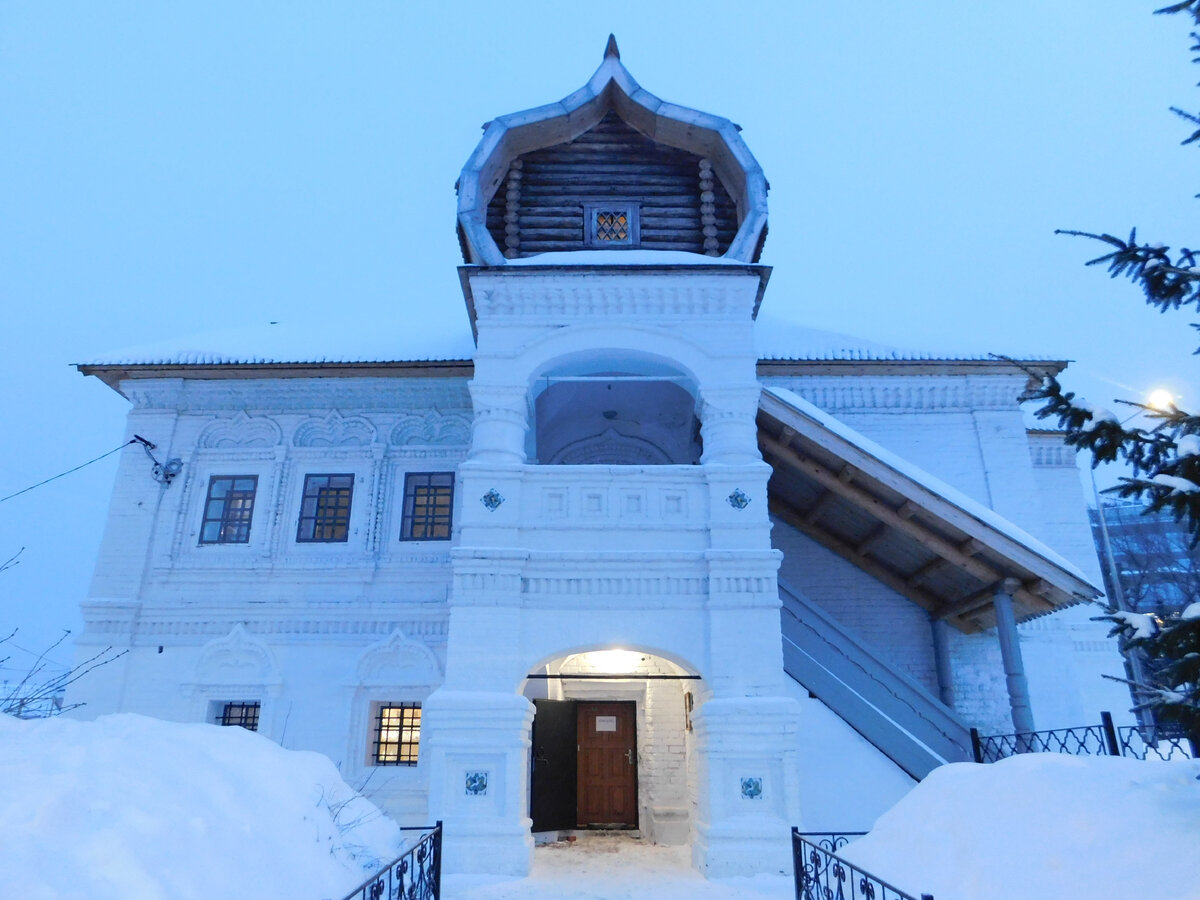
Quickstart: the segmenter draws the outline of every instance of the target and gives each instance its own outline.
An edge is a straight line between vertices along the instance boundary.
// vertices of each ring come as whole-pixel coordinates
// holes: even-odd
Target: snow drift
[[[847,847],[841,854],[856,865],[918,897],[921,892],[962,900],[1010,900],[1015,897],[1136,897],[1151,900],[1196,900],[1200,895],[1200,761],[1147,762],[1113,757],[1084,758],[1053,754],[1025,754],[986,765],[962,763],[939,767],[876,823],[870,834]]]
[[[125,713],[86,723],[62,718],[26,721],[0,716],[0,897],[65,900],[275,897],[340,898],[398,853],[401,838],[395,824],[344,783],[330,759],[315,753],[285,750],[266,738],[237,727],[170,723]]]

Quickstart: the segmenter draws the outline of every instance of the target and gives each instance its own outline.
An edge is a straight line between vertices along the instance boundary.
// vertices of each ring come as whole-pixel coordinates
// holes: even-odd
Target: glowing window
[[[421,703],[379,703],[374,719],[374,735],[372,762],[376,765],[407,765],[412,766],[417,764],[421,725]]]

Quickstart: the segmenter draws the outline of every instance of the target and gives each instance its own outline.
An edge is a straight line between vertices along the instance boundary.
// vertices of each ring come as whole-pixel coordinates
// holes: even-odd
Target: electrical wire
[[[117,452],[130,444],[139,443],[133,439],[89,461],[30,486],[0,499],[1,503],[49,483],[77,471],[101,460]]]

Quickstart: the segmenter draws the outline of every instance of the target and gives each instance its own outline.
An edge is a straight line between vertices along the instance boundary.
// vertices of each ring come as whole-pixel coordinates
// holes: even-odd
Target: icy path
[[[764,876],[708,881],[690,867],[689,848],[655,846],[627,836],[584,836],[574,844],[560,843],[536,847],[531,877],[505,880],[481,876],[445,876],[443,890],[444,900],[635,900],[765,900],[794,900],[794,889],[791,875]]]

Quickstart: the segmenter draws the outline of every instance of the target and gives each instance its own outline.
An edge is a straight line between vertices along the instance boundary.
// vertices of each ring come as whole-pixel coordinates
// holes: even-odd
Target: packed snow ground
[[[401,836],[395,826],[342,781],[330,760],[318,754],[285,750],[265,738],[236,728],[166,723],[132,714],[89,721],[0,719],[0,897],[33,900],[129,900],[273,898],[340,898],[399,851]],[[1199,900],[1200,888],[1200,761],[1157,762],[1035,754],[987,765],[959,764],[940,767],[880,819],[871,833],[843,851],[857,865],[915,895],[925,892],[953,900],[1075,896],[1148,900]],[[688,848],[654,846],[625,836],[588,835],[576,843],[537,847],[532,874],[527,879],[446,875],[442,896],[452,900],[791,900],[793,882],[788,874],[707,882],[690,867]]]
[[[346,785],[327,756],[285,750],[268,739],[236,727],[168,723],[126,713],[83,722],[60,718],[26,721],[0,716],[0,897],[27,900],[162,900],[169,898],[312,898],[340,898],[398,854],[401,836],[395,824]]]
[[[791,876],[769,875],[708,881],[691,866],[689,848],[654,846],[628,836],[586,835],[574,843],[561,842],[536,847],[531,877],[523,879],[504,879],[482,876],[444,876],[443,900],[648,900],[794,900],[794,884]]]
[[[960,763],[939,767],[876,823],[870,834],[844,849],[845,858],[916,897],[923,891],[948,900],[1010,900],[1014,898],[1137,898],[1141,900],[1198,900],[1200,893],[1200,761],[1146,762],[1125,758],[1027,754],[987,765]]]

